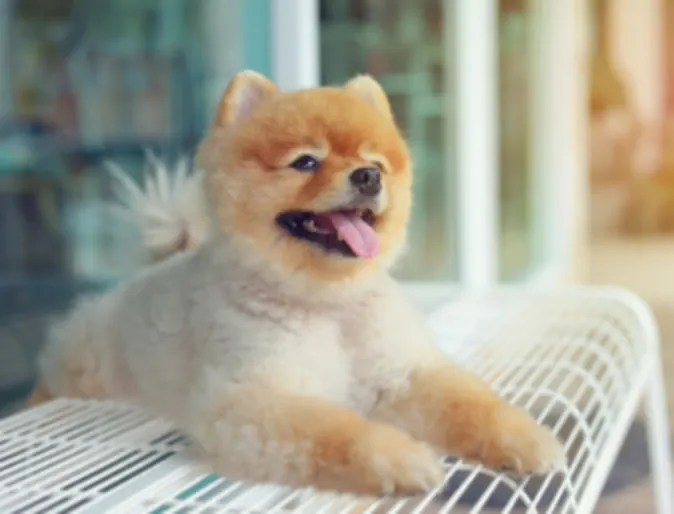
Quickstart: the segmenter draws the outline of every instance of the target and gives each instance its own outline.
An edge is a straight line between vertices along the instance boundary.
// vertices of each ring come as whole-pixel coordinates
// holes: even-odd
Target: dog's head
[[[357,76],[343,87],[319,88],[283,93],[270,81],[257,73],[245,71],[235,75],[221,101],[212,128],[200,147],[199,163],[206,173],[206,188],[217,228],[234,244],[240,243],[251,249],[267,263],[284,271],[303,274],[319,281],[338,281],[391,265],[403,247],[411,202],[411,164],[407,147],[394,121],[388,100],[380,85],[369,76]]]

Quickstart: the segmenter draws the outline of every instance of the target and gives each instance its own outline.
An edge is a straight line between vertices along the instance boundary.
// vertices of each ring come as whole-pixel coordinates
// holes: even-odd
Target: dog
[[[130,193],[127,208],[135,215],[153,263],[111,291],[81,300],[55,328],[40,358],[40,381],[32,399],[38,402],[56,396],[118,400],[140,404],[173,421],[193,439],[214,471],[235,479],[371,495],[420,493],[441,486],[444,478],[439,452],[455,455],[497,469],[525,473],[549,473],[564,467],[564,451],[550,430],[537,424],[527,412],[504,401],[476,376],[452,363],[435,345],[421,317],[389,272],[403,251],[411,204],[412,166],[408,148],[396,124],[385,91],[371,76],[360,75],[341,86],[282,92],[265,76],[246,70],[233,77],[220,102],[212,125],[197,150],[198,172],[171,181],[157,174],[143,191],[118,173]]]

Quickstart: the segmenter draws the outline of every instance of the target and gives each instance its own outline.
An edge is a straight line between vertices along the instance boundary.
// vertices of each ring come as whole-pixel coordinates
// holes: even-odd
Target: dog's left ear
[[[272,81],[257,72],[246,70],[236,74],[229,84],[220,102],[213,126],[228,126],[236,123],[248,117],[261,102],[277,94],[278,88]]]
[[[359,75],[348,81],[344,87],[358,96],[388,118],[392,120],[393,116],[388,98],[385,92],[379,83],[374,78],[369,75]]]

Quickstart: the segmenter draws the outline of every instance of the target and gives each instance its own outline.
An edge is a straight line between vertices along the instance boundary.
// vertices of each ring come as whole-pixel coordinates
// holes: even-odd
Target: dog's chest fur
[[[117,343],[124,347],[128,371],[136,380],[140,395],[155,404],[175,405],[177,396],[193,394],[194,384],[216,394],[232,383],[275,390],[280,389],[322,398],[348,405],[362,414],[368,414],[386,391],[404,386],[410,369],[431,354],[423,340],[423,324],[419,323],[394,282],[387,276],[366,290],[346,287],[326,295],[308,289],[304,295],[288,294],[279,283],[272,285],[235,266],[217,268],[201,253],[159,267],[133,285],[117,292]],[[153,371],[149,378],[146,372],[149,365]]]
[[[391,371],[387,365],[381,333],[377,328],[377,321],[366,313],[373,306],[358,304],[349,304],[324,306],[299,304],[262,300],[253,296],[236,299],[237,323],[245,320],[247,326],[244,331],[253,334],[261,351],[256,366],[257,371],[272,383],[345,404],[364,414],[372,409],[381,395]]]
[[[407,369],[425,355],[415,343],[422,336],[410,322],[407,305],[398,298],[398,289],[391,289],[388,280],[384,280],[380,286],[366,292],[345,292],[342,301],[323,302],[309,298],[305,301],[288,301],[275,294],[254,289],[248,284],[245,291],[239,291],[234,300],[237,323],[244,322],[246,326],[244,332],[251,332],[262,350],[256,367],[260,374],[273,383],[346,404],[362,414],[370,412],[387,390],[400,387],[407,378]]]

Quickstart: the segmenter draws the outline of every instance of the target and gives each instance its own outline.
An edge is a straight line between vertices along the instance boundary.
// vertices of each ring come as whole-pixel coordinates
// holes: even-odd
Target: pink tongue
[[[379,249],[379,243],[376,233],[372,227],[363,220],[360,216],[355,213],[332,212],[323,214],[332,224],[337,232],[349,246],[356,256],[366,258],[371,258],[377,256]]]

